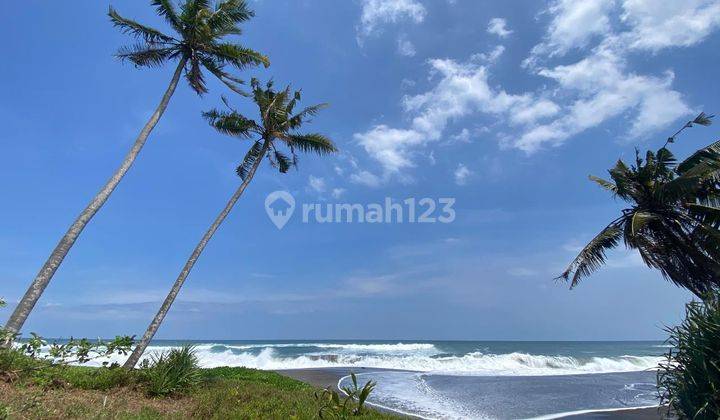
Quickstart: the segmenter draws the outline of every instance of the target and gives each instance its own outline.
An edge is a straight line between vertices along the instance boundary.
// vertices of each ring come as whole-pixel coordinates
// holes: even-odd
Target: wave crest
[[[363,367],[396,369],[440,373],[470,375],[499,375],[519,376],[622,372],[656,369],[662,358],[651,356],[595,357],[583,359],[566,356],[551,356],[522,353],[494,354],[487,354],[476,352],[460,356],[444,356],[417,354],[350,354],[343,352],[329,352],[325,354],[306,354],[290,357],[280,357],[272,347],[265,347],[258,353],[233,351],[229,348],[223,351],[218,351],[218,347],[202,346],[197,349],[197,355],[203,367],[238,366],[268,370],[335,367]],[[151,351],[162,349],[151,347]]]

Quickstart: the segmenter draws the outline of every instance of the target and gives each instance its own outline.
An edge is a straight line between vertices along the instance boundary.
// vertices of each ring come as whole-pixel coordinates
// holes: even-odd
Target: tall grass
[[[681,325],[668,329],[670,336],[668,342],[675,348],[670,350],[665,361],[658,372],[658,385],[660,389],[662,402],[669,405],[670,409],[681,418],[698,419],[720,419],[720,294],[716,290],[702,302],[692,302],[686,305],[686,317]]]
[[[146,393],[151,396],[164,396],[187,393],[199,385],[202,380],[202,373],[199,367],[194,347],[186,345],[180,348],[174,349],[151,356],[150,360],[141,365],[140,374]]]

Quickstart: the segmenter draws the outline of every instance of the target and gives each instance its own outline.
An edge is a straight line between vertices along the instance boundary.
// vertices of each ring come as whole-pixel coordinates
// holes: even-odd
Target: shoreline
[[[322,388],[330,388],[338,390],[338,383],[352,372],[358,374],[363,374],[386,371],[405,371],[407,370],[360,367],[355,368],[345,367],[333,367],[331,368],[311,368],[275,370],[276,373]],[[622,407],[609,409],[585,410],[558,413],[535,417],[534,420],[565,419],[583,420],[596,419],[620,419],[643,420],[658,420],[663,418],[664,411],[658,406],[635,407]],[[423,417],[376,404],[368,403],[378,410],[398,414],[412,418],[422,419]]]

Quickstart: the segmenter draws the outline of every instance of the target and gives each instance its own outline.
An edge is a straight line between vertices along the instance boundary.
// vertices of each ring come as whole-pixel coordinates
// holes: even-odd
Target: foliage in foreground
[[[140,374],[146,393],[150,396],[166,396],[174,394],[184,394],[194,389],[200,384],[202,377],[193,345],[186,345],[178,349],[174,349],[151,356],[150,360],[145,360],[140,369]]]
[[[226,367],[200,370],[201,381],[192,393],[165,398],[149,398],[141,370],[128,371],[118,367],[106,367],[52,366],[46,361],[33,359],[15,350],[8,350],[16,355],[12,367],[17,369],[22,365],[29,367],[14,382],[0,381],[0,420],[5,416],[15,419],[90,418],[137,419],[176,419],[180,418],[231,419],[265,418],[316,419],[322,403],[314,398],[315,387],[272,372],[251,369]],[[365,408],[359,418],[374,419],[388,419],[396,417]],[[35,380],[39,377],[50,378],[40,383]],[[1,356],[5,350],[0,350]]]
[[[720,291],[716,291],[706,297],[705,302],[692,302],[686,305],[686,317],[681,325],[668,329],[670,336],[668,341],[674,348],[668,353],[666,362],[662,364],[658,374],[658,385],[661,391],[662,402],[669,405],[672,411],[682,418],[695,419],[720,419]]]
[[[647,266],[659,270],[665,278],[701,297],[711,289],[720,286],[720,141],[698,151],[679,164],[667,147],[675,138],[681,129],[656,152],[648,151],[643,158],[637,150],[634,164],[628,165],[620,159],[609,172],[611,181],[591,176],[590,179],[611,192],[613,196],[627,202],[629,206],[586,245],[559,278],[569,281],[573,288],[583,278],[588,276],[605,263],[607,251],[618,246],[622,241],[627,248],[637,250]],[[702,112],[693,121],[689,121],[683,128],[691,127],[695,124],[710,125],[711,119]]]
[[[322,419],[328,418],[345,419],[354,416],[361,416],[366,412],[365,405],[367,399],[374,389],[376,385],[374,381],[369,381],[361,388],[359,387],[356,375],[351,373],[352,386],[348,386],[342,387],[342,391],[347,395],[342,399],[340,394],[330,387],[327,388],[320,393],[315,392],[315,397],[322,405],[318,412],[318,416]]]

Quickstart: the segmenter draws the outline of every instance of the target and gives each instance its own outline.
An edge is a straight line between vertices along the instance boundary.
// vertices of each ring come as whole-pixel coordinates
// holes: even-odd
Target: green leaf
[[[636,211],[633,215],[631,219],[631,232],[634,237],[639,231],[651,221],[656,219],[656,216],[650,213],[640,211]]]
[[[592,182],[593,181],[599,185],[603,188],[614,193],[617,193],[617,187],[614,183],[592,175],[590,175],[589,178]]]
[[[122,32],[139,38],[149,43],[171,42],[176,40],[172,37],[164,34],[158,30],[141,24],[135,21],[120,16],[115,9],[111,7],[109,7],[108,15],[115,26],[119,28]]]
[[[558,278],[566,280],[570,280],[572,275],[571,287],[576,286],[583,277],[586,277],[599,268],[606,260],[606,251],[616,247],[619,243],[622,233],[619,222],[614,222],[604,229],[585,246],[562,274]]]
[[[257,160],[262,158],[261,154],[262,152],[262,142],[256,141],[253,145],[248,151],[245,156],[242,163],[237,167],[236,172],[239,177],[244,181],[247,177],[250,170]]]

